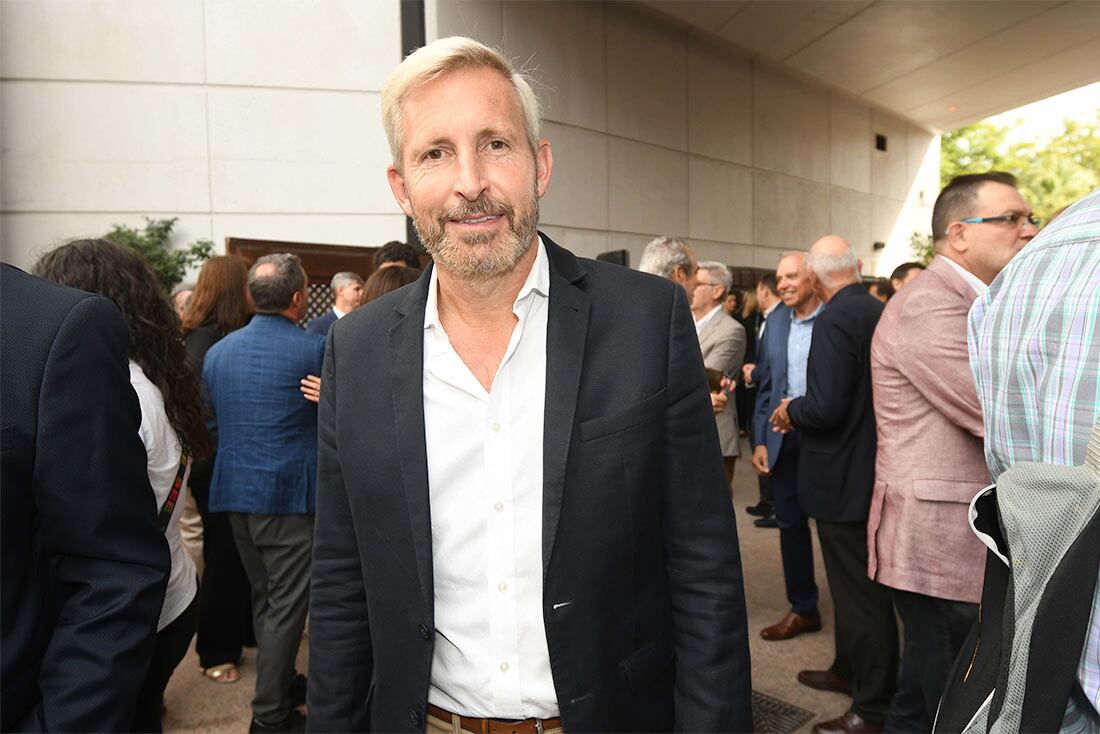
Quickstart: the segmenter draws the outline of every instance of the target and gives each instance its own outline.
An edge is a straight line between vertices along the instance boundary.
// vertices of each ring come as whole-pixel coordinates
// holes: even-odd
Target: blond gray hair
[[[382,120],[395,167],[401,170],[403,147],[402,134],[404,103],[411,91],[457,70],[486,68],[498,72],[513,85],[524,118],[527,135],[532,151],[536,150],[541,131],[541,110],[539,101],[527,76],[521,72],[501,53],[475,40],[460,36],[452,36],[429,43],[407,56],[388,77],[384,84],[381,96]]]
[[[718,261],[698,261],[698,270],[708,272],[712,277],[717,279],[723,288],[723,298],[730,293],[733,283],[733,279],[729,269],[725,264]]]
[[[638,270],[669,279],[678,266],[683,269],[685,275],[691,276],[693,272],[692,261],[686,250],[689,246],[687,242],[680,238],[666,235],[655,238],[645,248],[638,266]]]

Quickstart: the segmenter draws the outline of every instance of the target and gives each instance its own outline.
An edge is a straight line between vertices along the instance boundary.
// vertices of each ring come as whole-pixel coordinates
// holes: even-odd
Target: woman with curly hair
[[[165,534],[173,561],[158,626],[153,657],[139,693],[132,730],[143,732],[160,732],[163,694],[172,673],[185,654],[194,631],[197,612],[197,581],[194,563],[182,545],[178,524],[183,507],[192,460],[208,457],[212,445],[205,426],[198,378],[188,364],[176,313],[151,269],[138,255],[107,240],[76,240],[48,252],[35,264],[34,274],[47,280],[107,297],[119,308],[128,324],[130,378],[141,408],[140,436],[147,450],[147,473],[157,501],[157,520]]]
[[[200,595],[196,649],[204,676],[217,683],[234,683],[240,679],[239,663],[244,645],[255,644],[249,583],[234,540],[228,517],[225,513],[211,513],[208,508],[209,492],[215,458],[212,454],[208,459],[196,462],[192,471],[190,487],[203,522],[203,573]],[[248,263],[238,255],[213,257],[204,264],[192,293],[182,325],[189,361],[196,375],[201,375],[206,352],[225,335],[247,324],[252,315],[253,307],[247,288]],[[214,432],[212,439],[216,449],[217,436]]]

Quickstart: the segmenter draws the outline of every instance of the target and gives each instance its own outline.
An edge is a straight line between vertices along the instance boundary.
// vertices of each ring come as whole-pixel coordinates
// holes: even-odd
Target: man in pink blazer
[[[905,629],[902,677],[885,730],[928,731],[952,663],[976,616],[982,588],[985,553],[968,524],[968,502],[990,481],[983,453],[982,415],[968,361],[966,317],[974,301],[1011,258],[1036,234],[1032,213],[1009,174],[992,172],[957,177],[941,192],[934,207],[932,223],[936,254],[929,267],[888,302],[874,335],[871,354],[874,400],[878,439],[875,486],[868,521],[869,577],[891,588]]]

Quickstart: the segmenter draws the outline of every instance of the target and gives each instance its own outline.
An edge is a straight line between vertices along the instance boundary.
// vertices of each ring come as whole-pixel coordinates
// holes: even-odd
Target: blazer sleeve
[[[318,417],[318,472],[309,620],[310,680],[308,691],[308,724],[310,732],[370,732],[368,694],[373,666],[371,634],[359,551],[338,453],[335,403],[337,338],[334,333],[326,342]]]
[[[675,287],[670,321],[664,479],[662,528],[672,608],[674,650],[676,659],[675,708],[675,731],[752,731],[751,686],[743,580],[736,528],[727,491],[717,435],[696,334],[682,289]]]
[[[906,337],[894,339],[897,368],[924,398],[952,423],[980,438],[984,438],[983,418],[970,365],[967,341],[967,317],[969,308],[953,296],[906,301],[902,319]]]
[[[859,373],[859,355],[850,330],[842,325],[838,317],[819,322],[813,330],[807,370],[807,392],[805,396],[793,399],[788,405],[788,414],[795,427],[802,430],[825,431],[842,426],[848,416],[854,401],[857,377]]]
[[[770,418],[769,407],[771,403],[774,384],[771,373],[771,363],[769,358],[770,344],[769,331],[765,330],[764,336],[758,344],[758,361],[752,373],[753,380],[757,387],[757,391],[752,420],[752,443],[754,447],[766,445],[767,433],[770,429],[769,418]]]
[[[735,375],[743,363],[746,349],[746,337],[744,328],[735,320],[729,318],[729,324],[725,324],[723,332],[716,342],[705,361],[707,367],[720,370],[728,376]],[[720,314],[717,318],[723,318]]]
[[[33,488],[43,542],[60,608],[57,625],[43,658],[39,682],[42,698],[38,715],[46,731],[129,731],[136,700],[154,649],[156,630],[171,565],[168,546],[156,522],[157,505],[147,476],[145,451],[138,434],[141,418],[137,397],[130,384],[127,357],[128,333],[125,321],[111,302],[99,297],[83,300],[70,311],[51,346],[42,381]]]

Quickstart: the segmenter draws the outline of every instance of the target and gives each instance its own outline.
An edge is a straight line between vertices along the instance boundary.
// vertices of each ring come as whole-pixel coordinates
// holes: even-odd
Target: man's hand
[[[764,445],[759,445],[754,448],[752,459],[752,464],[753,468],[759,475],[764,476],[770,475],[769,463],[767,447]]]
[[[745,385],[748,386],[752,384],[751,375],[756,366],[754,363],[745,363],[742,368],[742,373]]]
[[[787,410],[787,406],[791,402],[791,398],[784,398],[774,411],[770,419],[774,431],[780,433],[788,433],[794,429]]]
[[[710,396],[712,404],[712,409],[715,415],[716,414],[722,413],[726,408],[728,404],[728,396],[724,391],[719,393],[710,393]]]
[[[309,375],[300,381],[300,389],[306,399],[315,403],[319,403],[321,382],[320,377],[313,375]]]

